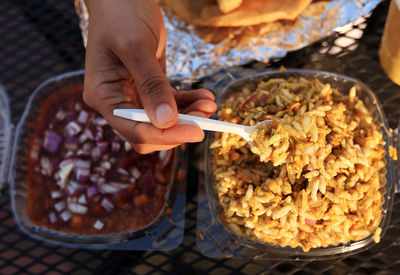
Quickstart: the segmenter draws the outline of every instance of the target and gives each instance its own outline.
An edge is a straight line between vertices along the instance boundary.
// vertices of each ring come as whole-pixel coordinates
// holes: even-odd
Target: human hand
[[[166,33],[161,13],[156,3],[152,0],[120,0],[116,1],[102,0],[86,0],[89,13],[89,23],[85,70],[84,93],[84,100],[91,107],[100,112],[113,128],[117,130],[133,147],[139,153],[149,153],[153,151],[170,149],[186,142],[200,142],[204,137],[204,132],[199,128],[192,125],[176,125],[178,112],[207,117],[213,114],[217,110],[213,95],[208,91],[204,89],[182,92],[177,92],[170,86],[165,74],[165,53]],[[144,108],[151,120],[152,124],[136,122],[113,116],[112,111],[117,108]]]

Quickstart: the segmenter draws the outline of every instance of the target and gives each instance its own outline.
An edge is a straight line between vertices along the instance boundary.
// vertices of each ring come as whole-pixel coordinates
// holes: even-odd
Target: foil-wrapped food
[[[195,80],[212,73],[223,67],[242,65],[253,60],[265,62],[272,58],[279,58],[285,56],[287,52],[299,49],[333,33],[336,28],[352,22],[356,19],[371,12],[380,1],[376,0],[289,0],[201,0],[197,1],[189,0],[156,0],[162,9],[167,33],[167,77],[174,80],[191,79]],[[86,46],[88,21],[89,16],[83,0],[75,0],[76,9],[80,19],[80,26]]]

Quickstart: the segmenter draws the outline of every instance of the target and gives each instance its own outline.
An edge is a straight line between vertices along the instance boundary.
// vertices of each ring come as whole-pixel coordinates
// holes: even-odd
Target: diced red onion
[[[56,114],[56,119],[61,121],[66,117],[66,113],[62,110],[59,110]]]
[[[84,194],[82,194],[78,199],[78,203],[83,204],[83,205],[87,204],[87,202],[86,198]]]
[[[46,176],[50,176],[51,174],[48,170],[42,169],[40,171],[42,175]]]
[[[106,197],[101,201],[101,206],[102,204],[103,208],[110,212],[111,211],[115,208],[113,201],[110,198]]]
[[[78,111],[82,110],[82,106],[81,103],[77,102],[75,105],[75,110]]]
[[[72,121],[68,123],[65,128],[65,132],[67,136],[72,136],[77,135],[80,131],[81,133],[82,128],[77,122],[73,121]]]
[[[130,151],[132,148],[131,144],[129,142],[125,141],[124,145],[125,151]]]
[[[96,118],[95,122],[97,125],[102,126],[108,125],[108,124],[107,120],[103,119],[105,118],[99,117],[97,118]]]
[[[52,130],[46,130],[45,132],[45,136],[43,146],[46,150],[52,153],[56,152],[58,150],[60,143],[62,139],[60,135],[54,131]]]
[[[72,112],[68,112],[65,117],[66,121],[69,122],[75,120],[76,117],[75,112],[71,111]]]
[[[110,162],[108,161],[102,161],[101,166],[103,168],[107,170],[111,169],[111,167],[112,167]]]
[[[93,140],[95,137],[93,133],[90,129],[86,128],[83,133],[85,135],[90,139]]]
[[[117,160],[115,157],[111,157],[109,161],[110,161],[110,163],[114,164],[118,161]]]
[[[117,182],[114,182],[110,183],[110,184],[120,190],[126,189],[129,188],[130,185],[128,184]]]
[[[81,144],[85,142],[87,139],[88,141],[88,139],[87,135],[83,133],[83,135],[82,133],[79,137],[79,143]]]
[[[68,196],[67,199],[67,204],[73,203],[77,203],[77,197],[73,196]]]
[[[81,111],[82,109],[82,104],[78,102],[76,103],[75,103],[74,107],[75,111]]]
[[[102,176],[105,176],[106,172],[107,171],[103,168],[99,166],[97,166],[94,168],[94,172],[95,172]]]
[[[105,193],[113,194],[121,190],[126,189],[129,187],[129,184],[120,183],[118,182],[111,182],[113,183],[106,184],[102,184],[98,187],[103,191],[101,192]]]
[[[98,179],[98,183],[100,184],[104,184],[106,181],[106,179],[101,177]]]
[[[66,159],[62,161],[59,166],[62,170],[63,169],[66,167],[69,167],[71,164],[73,167],[74,161],[71,159]]]
[[[257,96],[255,93],[254,95],[253,95],[242,104],[242,107],[244,107],[248,106],[251,102],[255,101],[255,100]]]
[[[88,112],[84,111],[86,110],[81,110],[78,117],[77,121],[82,124],[86,124],[88,120],[89,116]]]
[[[49,219],[52,224],[56,222],[57,221],[56,214],[54,212],[50,212],[49,215]]]
[[[139,179],[141,175],[141,174],[140,170],[136,167],[134,167],[130,169],[130,171],[132,175],[135,179]]]
[[[95,139],[97,140],[99,140],[103,139],[103,131],[100,129],[102,128],[98,129],[97,130],[95,135]]]
[[[103,154],[105,154],[107,152],[109,143],[106,141],[102,140],[98,140],[96,143],[97,147],[100,149],[100,153]]]
[[[92,148],[93,147],[91,143],[89,142],[87,142],[83,144],[82,149],[86,151],[90,151]]]
[[[97,194],[97,187],[95,186],[89,186],[87,189],[87,194],[88,198],[89,198]]]
[[[130,177],[128,181],[133,184],[134,182],[135,184],[136,180],[134,177]]]
[[[55,171],[59,169],[60,161],[57,159],[53,158],[51,161],[53,169],[53,171]]]
[[[75,181],[69,181],[69,185],[73,187],[73,188],[77,190],[81,190],[84,189],[85,185],[83,185]]]
[[[99,190],[103,193],[113,194],[119,191],[119,190],[121,190],[116,187],[110,184],[103,184],[99,185]]]
[[[102,195],[106,194],[102,188],[101,189],[102,184],[100,185],[99,186],[98,190],[99,194],[104,194]]]
[[[60,215],[62,220],[65,222],[69,221],[71,219],[72,215],[68,210],[63,211]]]
[[[91,166],[91,162],[92,161],[79,159],[75,161],[75,167],[77,168],[90,170]]]
[[[76,193],[78,191],[83,189],[84,187],[84,186],[74,181],[69,181],[68,186],[67,184],[67,189],[70,195],[72,195]]]
[[[93,226],[95,229],[99,230],[103,229],[104,225],[104,223],[99,220],[97,220]]]
[[[86,158],[91,156],[91,153],[88,151],[84,150],[80,149],[82,150],[78,150],[77,155],[79,157],[81,157]]]
[[[56,210],[57,212],[61,212],[64,208],[65,209],[66,204],[65,201],[61,201],[54,204],[55,211]]]
[[[149,170],[141,177],[140,182],[143,187],[144,193],[149,196],[151,196],[153,195],[155,190],[156,190],[156,184],[154,180],[152,170]]]
[[[77,203],[72,203],[68,204],[68,209],[72,212],[78,214],[86,214],[88,210],[89,209],[85,206]]]
[[[316,220],[311,220],[306,218],[305,221],[306,224],[312,226],[314,226],[316,224]]]
[[[53,199],[57,199],[62,197],[62,192],[58,190],[55,190],[51,192],[51,198]]]
[[[91,182],[96,183],[97,183],[100,176],[99,174],[95,173],[96,174],[91,174],[89,179],[90,179]]]
[[[64,146],[69,150],[76,150],[78,146],[78,141],[76,136],[71,136],[66,138]]]
[[[51,175],[53,170],[52,164],[49,158],[45,157],[42,157],[41,160],[41,165],[42,171],[41,169],[42,173],[42,174],[47,175]]]
[[[90,174],[90,170],[86,169],[83,169],[79,168],[77,169],[76,170],[76,177],[77,181],[81,183],[85,183],[89,180]]]
[[[126,171],[126,170],[122,168],[118,168],[117,172],[118,170],[118,174],[119,173],[123,175],[129,175],[128,171]]]
[[[115,141],[112,141],[111,148],[112,152],[117,152],[119,151],[121,146],[119,142]]]
[[[39,139],[35,139],[33,143],[32,148],[30,153],[30,157],[35,160],[37,160],[39,156],[40,144],[41,146],[41,140]]]
[[[74,156],[74,152],[71,150],[67,151],[67,152],[64,156],[65,158],[69,158],[73,156]]]
[[[64,189],[66,185],[66,182],[61,180],[59,180],[55,183],[62,189]]]
[[[309,163],[308,168],[308,170],[314,170],[314,167],[312,163]]]
[[[94,160],[98,159],[98,157],[99,159],[101,155],[100,150],[98,147],[96,147],[91,151],[91,155]]]
[[[262,94],[260,101],[263,103],[266,103],[267,101],[267,94],[263,93],[265,94]]]

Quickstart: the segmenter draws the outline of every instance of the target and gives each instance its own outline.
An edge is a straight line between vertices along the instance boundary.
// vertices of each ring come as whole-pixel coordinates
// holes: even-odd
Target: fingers
[[[147,154],[156,151],[164,150],[168,150],[176,147],[180,145],[180,144],[169,145],[149,144],[132,144],[132,146],[134,149],[134,150],[140,154]],[[208,116],[201,112],[191,112],[190,115],[193,115],[202,117],[206,117]]]
[[[142,154],[148,154],[155,151],[168,150],[172,149],[178,146],[179,146],[179,144],[175,145],[161,145],[145,144],[141,144],[139,145],[132,145],[133,148],[137,153]]]
[[[204,134],[202,130],[196,126],[179,124],[173,126],[167,129],[160,129],[149,123],[140,123],[114,116],[108,112],[104,116],[111,126],[119,132],[125,137],[127,141],[133,144],[148,144],[169,145],[173,145],[191,142],[199,142],[204,138]]]
[[[201,112],[207,115],[207,116],[211,116],[216,111],[217,107],[216,103],[213,101],[214,97],[212,93],[204,89],[200,89],[192,91],[180,91],[176,93],[175,98],[178,105],[179,111],[181,113],[189,113],[194,111]]]
[[[175,94],[175,99],[179,108],[184,108],[193,103],[194,101],[202,99],[207,99],[213,101],[214,99],[214,95],[209,91],[205,89],[196,89],[198,90],[186,91],[180,91]]]
[[[147,114],[155,126],[162,129],[168,128],[174,125],[177,120],[178,111],[174,96],[174,91],[166,78],[154,52],[150,49],[146,49],[146,44],[142,45],[132,46],[133,52],[128,56],[121,54],[121,58],[123,62],[127,67],[132,76],[133,76],[140,99]]]
[[[215,113],[217,106],[214,101],[213,101],[206,99],[201,99],[194,102],[190,105],[188,106],[184,109],[180,110],[181,113],[185,113],[185,114],[193,112],[199,112],[204,113],[208,117]]]

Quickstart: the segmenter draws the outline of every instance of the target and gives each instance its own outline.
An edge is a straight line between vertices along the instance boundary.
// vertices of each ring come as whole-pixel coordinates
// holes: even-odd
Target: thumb
[[[135,54],[125,60],[122,60],[128,68],[129,71],[133,77],[139,97],[147,114],[155,126],[159,128],[168,128],[172,126],[176,123],[178,114],[177,106],[174,95],[174,90],[170,85],[154,53],[146,49],[135,47]]]

